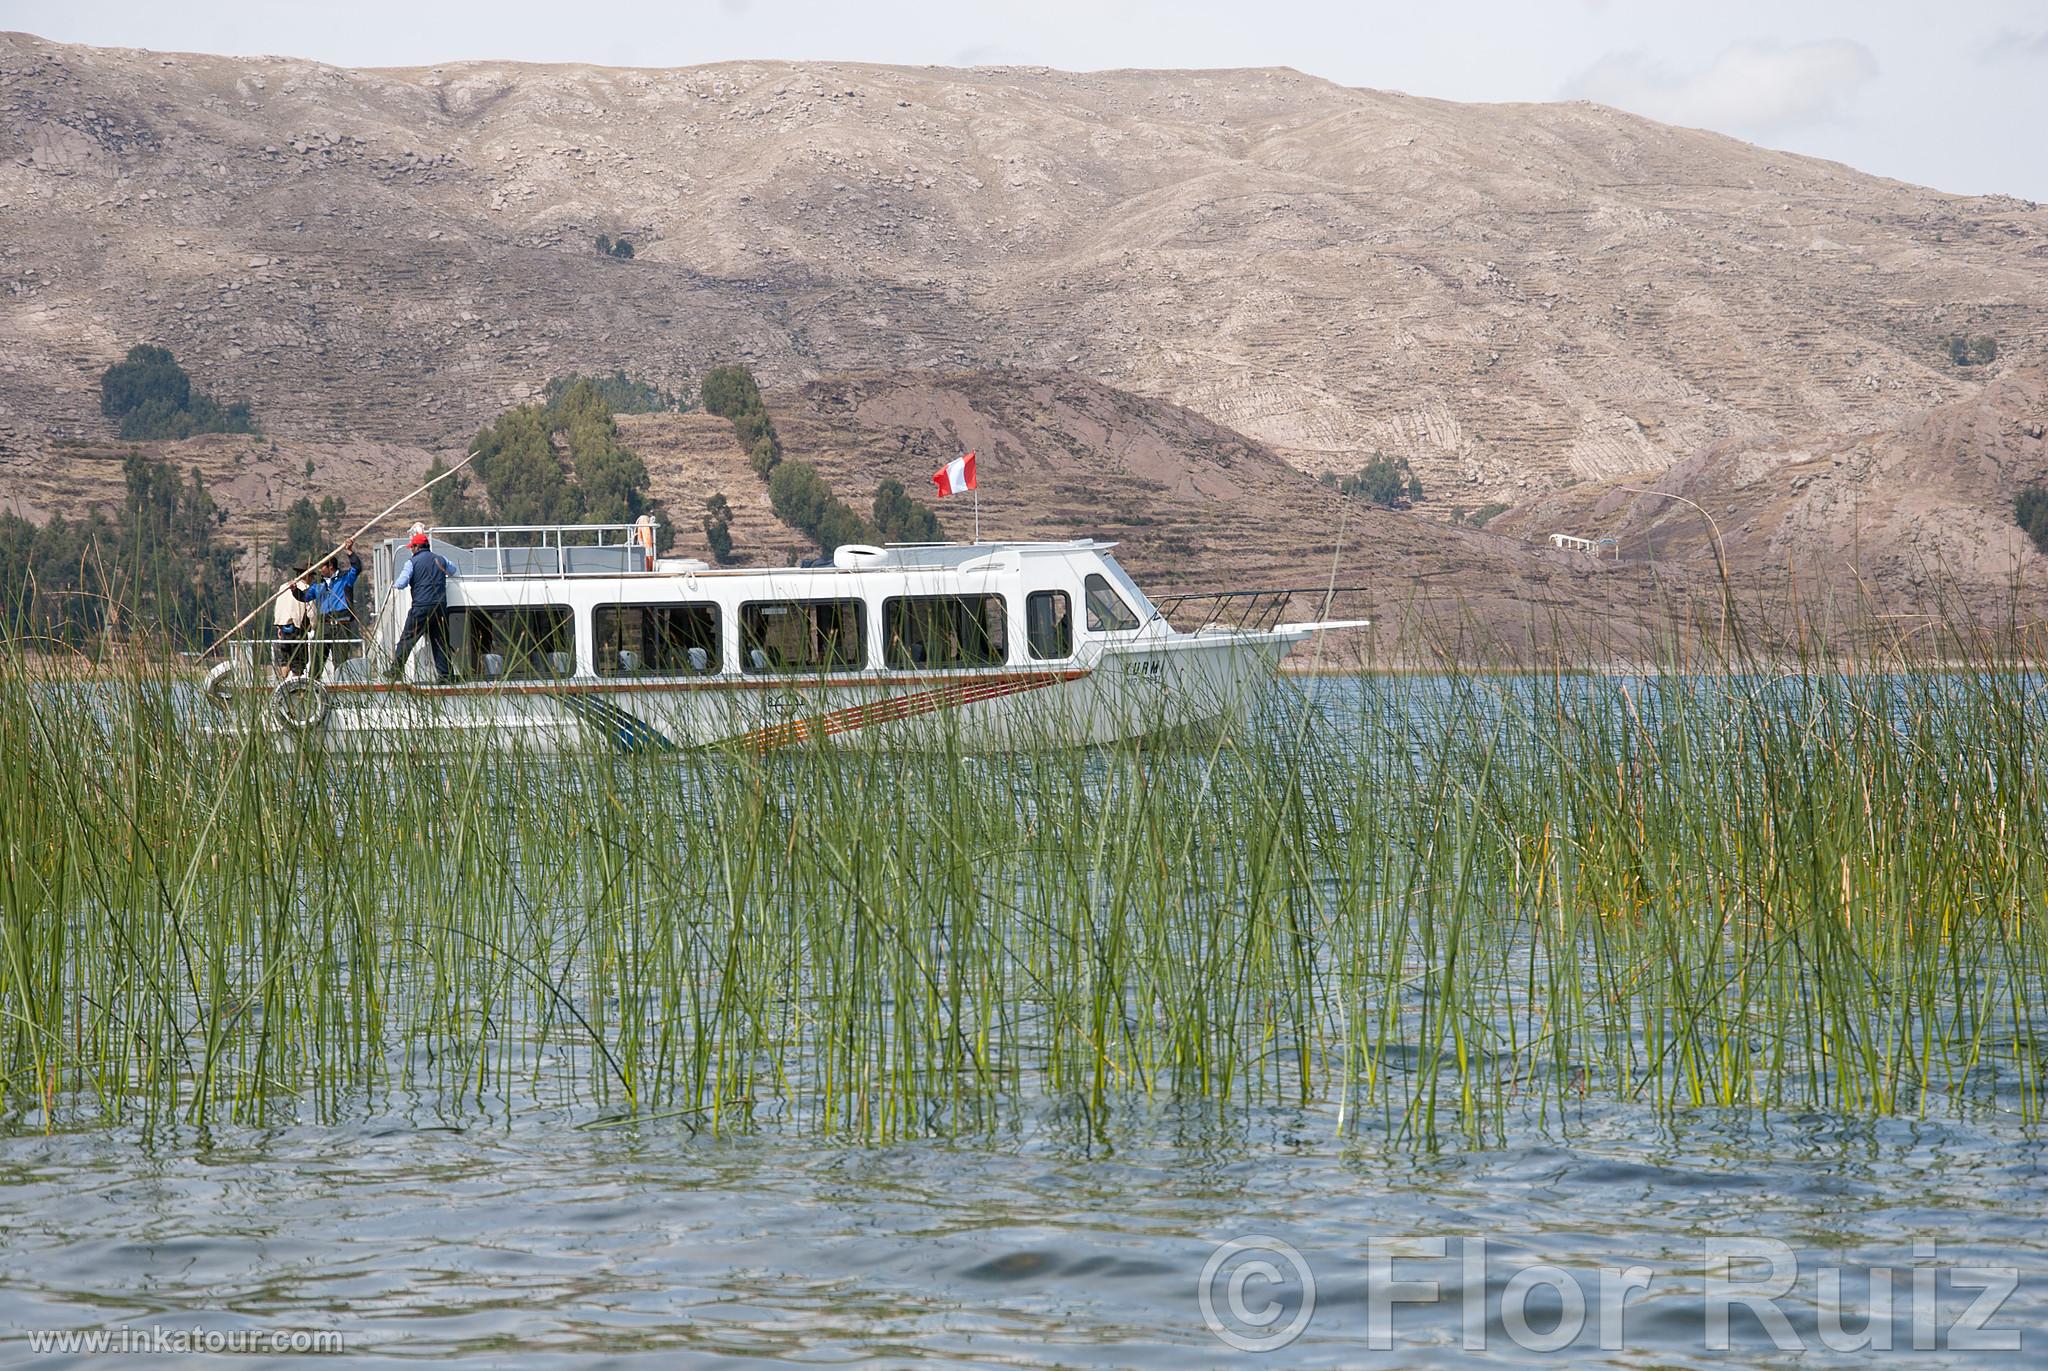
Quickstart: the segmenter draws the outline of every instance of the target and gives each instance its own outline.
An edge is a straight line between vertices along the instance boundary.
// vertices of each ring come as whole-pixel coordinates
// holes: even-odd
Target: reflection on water
[[[1592,1323],[1571,1355],[1574,1363],[1706,1365],[1701,1243],[1710,1236],[1778,1235],[1799,1251],[1802,1282],[1780,1302],[1794,1336],[1820,1347],[1814,1269],[1843,1265],[1852,1329],[1864,1320],[1864,1267],[1897,1266],[1897,1345],[1913,1345],[1906,1303],[1915,1243],[1932,1243],[1941,1266],[2017,1264],[2020,1283],[1990,1326],[2048,1341],[2048,1148],[2026,1131],[1984,1123],[1699,1114],[1664,1123],[1647,1111],[1602,1106],[1574,1119],[1568,1141],[1529,1122],[1505,1149],[1418,1154],[1334,1143],[1334,1118],[1312,1113],[1156,1118],[1118,1151],[1091,1150],[1061,1119],[1036,1118],[999,1142],[834,1149],[768,1134],[713,1142],[667,1120],[596,1131],[530,1110],[456,1129],[385,1118],[227,1138],[140,1139],[110,1132],[10,1137],[0,1149],[0,1324],[12,1362],[29,1330],[84,1328],[339,1329],[357,1356],[474,1355],[521,1365],[592,1352],[669,1364],[679,1354],[834,1361],[936,1355],[1010,1364],[1205,1365],[1229,1352],[1205,1327],[1196,1282],[1216,1244],[1251,1233],[1279,1235],[1311,1265],[1319,1291],[1313,1319],[1277,1364],[1352,1364],[1364,1356],[1372,1325],[1369,1251],[1395,1248],[1399,1278],[1441,1281],[1440,1301],[1394,1305],[1390,1321],[1403,1364],[1451,1364],[1466,1354],[1459,1239],[1487,1238],[1487,1303],[1478,1327],[1496,1358],[1524,1360],[1498,1313],[1514,1272],[1539,1260],[1563,1268],[1593,1297],[1603,1268],[1645,1264],[1654,1278],[1624,1309],[1621,1349],[1602,1352]],[[1759,1326],[1738,1313],[1730,1333],[1746,1361],[1775,1356]],[[1527,1318],[1540,1331],[1558,1319],[1557,1296],[1539,1288]],[[1940,1325],[1947,1329],[1973,1297],[1943,1280]],[[1448,1238],[1450,1261],[1423,1261],[1418,1239]]]

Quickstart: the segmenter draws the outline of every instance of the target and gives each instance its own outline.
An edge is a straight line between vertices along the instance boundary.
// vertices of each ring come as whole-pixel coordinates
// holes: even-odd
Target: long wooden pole
[[[218,637],[200,656],[205,657],[254,619],[280,595],[288,585],[303,579],[398,509],[468,466],[480,453],[473,449],[462,461],[390,505],[329,552],[267,596],[245,617]]]

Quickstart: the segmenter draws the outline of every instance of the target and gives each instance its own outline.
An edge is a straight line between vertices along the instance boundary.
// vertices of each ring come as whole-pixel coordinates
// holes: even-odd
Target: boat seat
[[[638,673],[641,668],[640,655],[636,651],[622,649],[619,653],[617,667],[620,672],[628,674]]]
[[[546,655],[550,671],[556,677],[565,677],[573,674],[574,664],[573,654],[562,652],[551,652]]]
[[[687,656],[691,669],[700,675],[709,671],[709,655],[706,649],[700,646],[693,646],[687,649]]]
[[[494,653],[484,653],[483,658],[483,675],[488,679],[494,679],[502,677],[504,673],[504,658],[502,654]]]

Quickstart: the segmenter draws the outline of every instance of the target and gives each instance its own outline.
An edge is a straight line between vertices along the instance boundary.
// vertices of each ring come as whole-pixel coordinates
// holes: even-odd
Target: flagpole
[[[974,499],[974,544],[979,545],[979,512],[978,479],[973,489]]]

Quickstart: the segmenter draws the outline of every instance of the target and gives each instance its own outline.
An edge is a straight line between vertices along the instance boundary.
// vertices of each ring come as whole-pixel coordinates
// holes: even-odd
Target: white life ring
[[[317,679],[304,676],[293,676],[280,683],[274,692],[272,706],[274,716],[288,731],[307,732],[321,724],[328,714],[330,703],[325,685]]]
[[[205,697],[217,708],[225,710],[231,706],[233,691],[252,684],[249,674],[241,670],[241,664],[231,659],[217,663],[205,677],[202,688]]]

